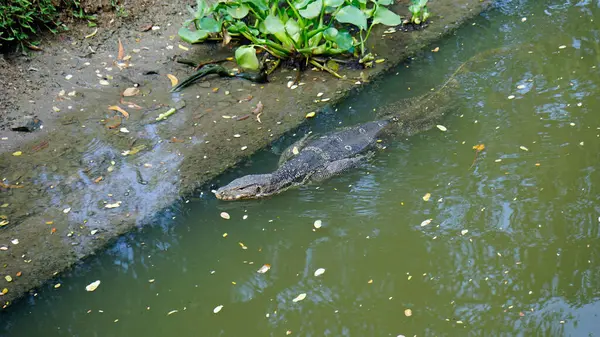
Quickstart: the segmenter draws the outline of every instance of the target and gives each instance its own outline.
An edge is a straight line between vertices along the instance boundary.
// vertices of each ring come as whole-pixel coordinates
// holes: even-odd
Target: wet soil
[[[96,35],[85,38],[96,29],[78,26],[68,34],[44,38],[43,51],[25,57],[13,56],[0,58],[0,177],[0,222],[8,223],[0,227],[0,288],[8,291],[1,299],[4,307],[83,258],[104,247],[116,237],[150,222],[156,213],[197,192],[203,184],[306,121],[306,113],[326,108],[364,86],[373,79],[482,11],[486,4],[476,0],[441,0],[431,4],[431,12],[444,15],[432,18],[428,28],[408,34],[403,32],[385,34],[383,29],[375,31],[370,47],[383,62],[370,69],[343,69],[346,80],[338,80],[327,74],[314,70],[303,72],[299,86],[292,91],[286,84],[297,75],[293,70],[283,68],[274,73],[267,84],[257,84],[237,79],[210,78],[178,93],[170,94],[171,83],[166,74],[172,74],[181,80],[192,74],[192,68],[175,62],[178,57],[201,60],[218,59],[232,55],[232,50],[216,44],[205,44],[182,49],[176,31],[186,17],[185,2],[137,2],[142,8],[131,7],[126,18],[115,16],[108,20],[102,20]],[[23,116],[36,116],[44,122],[42,129],[31,133],[14,132],[9,129]],[[127,65],[117,60],[119,38],[131,59]],[[141,93],[133,97],[121,98],[123,90],[137,85]],[[128,112],[129,118],[107,108],[116,104]],[[171,108],[177,111],[165,120],[157,121],[157,117]],[[401,2],[395,10],[407,16],[407,3]],[[154,25],[155,29],[144,31],[143,26]],[[256,109],[263,104],[260,119]],[[5,275],[13,275],[11,283],[5,279]]]

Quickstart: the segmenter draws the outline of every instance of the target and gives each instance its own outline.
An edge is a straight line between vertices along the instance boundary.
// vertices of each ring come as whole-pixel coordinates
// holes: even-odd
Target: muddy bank
[[[183,2],[155,8],[146,15],[101,27],[93,38],[85,38],[86,30],[48,42],[44,52],[26,60],[0,61],[0,69],[19,75],[1,83],[5,93],[0,99],[3,107],[0,136],[0,172],[4,188],[0,186],[0,214],[5,225],[0,228],[0,260],[2,264],[0,288],[9,291],[0,298],[4,306],[50,279],[76,262],[103,247],[117,236],[150,222],[154,214],[193,192],[200,186],[305,121],[306,113],[328,107],[366,84],[360,70],[342,70],[349,80],[338,80],[325,73],[309,70],[302,75],[301,85],[293,91],[285,85],[296,73],[283,69],[272,75],[268,84],[258,85],[240,80],[225,80],[214,78],[176,94],[169,94],[171,83],[165,74],[173,74],[181,80],[191,73],[191,69],[173,62],[178,57],[205,59],[231,55],[232,51],[213,45],[194,46],[188,51],[180,49],[176,31],[186,14]],[[384,34],[380,29],[371,40],[373,51],[386,61],[364,72],[368,79],[372,79],[480,12],[486,6],[477,0],[444,0],[431,3],[433,21],[425,30]],[[44,129],[31,133],[16,133],[8,130],[14,119],[23,115],[36,115],[44,121]],[[118,37],[131,57],[129,65],[121,69],[116,61]],[[122,90],[139,84],[140,94],[126,99],[134,104],[120,103]],[[157,122],[156,117],[173,106],[179,109],[167,119]],[[127,110],[129,118],[106,108],[117,104]],[[158,29],[142,32],[138,27],[152,23]],[[263,106],[259,121],[253,113],[260,101]],[[406,15],[406,3],[397,5],[397,12]]]

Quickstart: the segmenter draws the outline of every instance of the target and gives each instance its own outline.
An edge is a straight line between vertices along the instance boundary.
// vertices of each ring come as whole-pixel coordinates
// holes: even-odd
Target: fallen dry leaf
[[[134,87],[132,87],[125,89],[123,92],[123,96],[127,97],[134,96],[138,94],[140,90],[138,88]]]
[[[301,301],[305,299],[307,295],[306,293],[302,293],[297,296],[297,297],[292,300],[293,302],[297,302]]]
[[[264,106],[261,101],[259,101],[256,106],[256,108],[252,110],[253,115],[254,114],[259,114],[263,112]]]
[[[109,106],[108,109],[111,110],[120,112],[125,118],[129,118],[129,113],[123,109],[118,106],[114,105],[116,106]]]
[[[423,221],[422,222],[420,225],[422,227],[429,225],[431,223],[432,219],[427,219]]]
[[[445,126],[441,125],[436,125],[436,126],[439,130],[444,132],[448,130],[447,129]]]
[[[230,215],[226,212],[221,212],[220,215],[223,219],[229,220],[230,219]]]
[[[109,204],[106,204],[104,207],[109,209],[114,208],[120,207],[120,206],[122,202],[123,201],[117,201],[117,202]]]
[[[175,87],[178,83],[178,78],[171,74],[167,74],[166,76],[170,79],[172,87]]]
[[[324,274],[325,270],[324,268],[319,268],[314,272],[314,276],[317,277],[323,274]]]
[[[125,54],[124,48],[120,39],[119,37],[118,42],[118,55],[117,59],[120,60],[122,60],[124,58]]]
[[[100,279],[89,284],[85,287],[86,291],[91,292],[95,291],[97,289],[101,282]]]
[[[258,270],[257,271],[257,272],[263,274],[267,272],[269,269],[270,271],[271,265],[269,264],[265,264]]]
[[[218,306],[213,309],[213,313],[215,313],[215,314],[221,311],[223,307],[223,305],[220,305]]]
[[[483,151],[485,149],[485,145],[483,144],[479,144],[474,146],[473,145],[473,149],[479,152],[479,151]]]
[[[410,309],[406,309],[404,312],[405,316],[409,317],[412,316],[412,310]]]
[[[308,118],[312,118],[316,116],[316,112],[310,112],[308,113],[307,113],[305,117]]]
[[[318,229],[322,227],[322,221],[320,220],[316,220],[313,225],[314,227],[314,228]]]
[[[427,193],[421,198],[425,201],[429,201],[431,196],[431,194],[429,193]]]
[[[433,49],[432,52],[437,52],[441,49],[438,47],[437,47]]]
[[[140,27],[140,31],[145,32],[151,30],[153,26],[153,24],[147,24],[149,25],[145,25]]]

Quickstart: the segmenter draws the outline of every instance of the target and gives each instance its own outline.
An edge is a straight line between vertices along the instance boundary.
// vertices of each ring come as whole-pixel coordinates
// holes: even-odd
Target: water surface
[[[410,137],[392,140],[368,165],[316,186],[303,187],[266,200],[230,203],[220,202],[206,194],[175,207],[138,232],[121,239],[107,251],[59,278],[0,317],[0,336],[342,336],[538,336],[594,336],[600,334],[600,289],[598,171],[600,126],[598,76],[600,26],[593,20],[600,10],[594,2],[525,2],[503,2],[436,46],[440,52],[425,52],[364,92],[318,118],[309,128],[317,133],[374,119],[374,109],[424,93],[444,82],[463,62],[470,60],[465,72],[457,74],[456,109],[441,122],[448,131],[433,130]],[[285,141],[254,156],[250,162],[220,179],[223,184],[239,175],[272,170]],[[96,280],[103,282],[95,292],[85,292],[85,286]],[[255,272],[265,263],[272,267],[265,275]],[[314,230],[313,221],[321,220],[324,227]],[[223,220],[218,213],[229,212],[231,220]],[[476,157],[474,145],[486,146]],[[323,275],[313,276],[317,268],[326,268]],[[303,301],[293,302],[299,294],[307,294]],[[216,314],[212,310],[222,304],[222,310]]]

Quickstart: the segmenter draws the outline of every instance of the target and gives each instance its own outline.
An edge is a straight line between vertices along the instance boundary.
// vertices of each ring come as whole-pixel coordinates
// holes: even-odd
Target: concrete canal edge
[[[304,115],[340,101],[369,84],[357,84],[361,70],[341,70],[350,80],[338,80],[324,73],[309,70],[303,74],[303,81],[310,83],[291,91],[286,84],[294,73],[282,70],[277,72],[266,85],[260,86],[241,81],[210,79],[211,86],[193,86],[179,95],[163,98],[173,104],[184,100],[186,105],[165,122],[154,123],[153,119],[160,111],[152,111],[131,117],[126,125],[130,132],[126,135],[108,129],[92,117],[106,115],[106,108],[92,106],[84,100],[67,103],[82,107],[79,111],[62,115],[54,121],[48,121],[47,132],[35,139],[17,144],[0,155],[0,172],[5,183],[23,186],[0,191],[0,214],[11,222],[0,229],[0,257],[3,267],[0,271],[0,289],[6,292],[0,299],[3,309],[47,282],[62,275],[78,262],[106,247],[118,237],[150,222],[157,213],[169,207],[223,172],[308,120]],[[425,30],[384,34],[382,29],[374,33],[371,48],[384,62],[364,71],[369,82],[451,32],[489,7],[490,3],[477,0],[431,0],[432,22]],[[98,102],[115,99],[133,78],[141,78],[139,74],[127,73],[130,78],[125,78],[100,94],[89,90],[80,90]],[[172,47],[161,55],[161,67],[183,79],[190,70],[174,64]],[[199,46],[191,49],[195,57],[207,59],[220,52],[209,46]],[[169,92],[157,78],[144,78],[137,82],[156,91]],[[147,70],[159,63],[156,58],[139,59],[139,70]],[[251,112],[259,103],[264,104],[260,124]],[[111,49],[99,50],[93,58],[110,58]],[[125,45],[139,42],[133,34],[123,38]],[[406,17],[406,4],[403,0],[395,9]],[[47,286],[49,291],[61,291],[56,280]],[[316,100],[317,92],[323,92],[328,101]],[[81,77],[90,82],[96,76],[82,73]],[[150,92],[143,104],[157,99]],[[48,108],[58,103],[49,99],[43,107]],[[23,155],[13,156],[14,149],[23,149]],[[177,30],[174,24],[163,36],[171,34]],[[105,41],[112,43],[117,39],[110,34]],[[38,91],[40,102],[46,93]],[[32,64],[44,62],[39,56]],[[219,216],[217,212],[206,217]],[[65,57],[57,52],[56,57]]]

